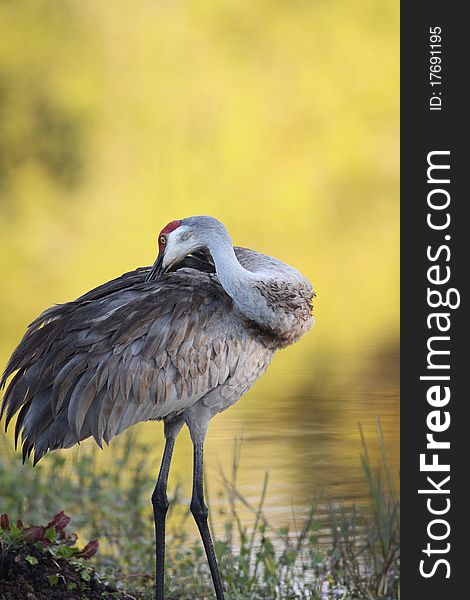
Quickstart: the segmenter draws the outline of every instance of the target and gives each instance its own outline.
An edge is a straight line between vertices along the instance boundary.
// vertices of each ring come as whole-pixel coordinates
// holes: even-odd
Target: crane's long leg
[[[194,444],[194,458],[193,487],[191,503],[190,507],[201,536],[209,565],[214,586],[217,600],[224,600],[224,593],[209,528],[208,523],[208,509],[204,502],[203,479],[203,442],[198,442]]]
[[[152,503],[154,512],[156,543],[156,600],[164,600],[164,569],[165,547],[165,522],[169,504],[166,491],[168,478],[175,440],[177,434],[182,425],[171,426],[165,423],[165,428],[166,442],[159,473],[156,485],[152,495]]]

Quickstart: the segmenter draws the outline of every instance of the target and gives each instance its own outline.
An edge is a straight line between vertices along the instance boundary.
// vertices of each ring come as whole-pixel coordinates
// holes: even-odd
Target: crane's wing
[[[2,412],[6,411],[6,426],[18,411],[15,433],[16,441],[22,433],[23,457],[29,456],[34,448],[35,462],[49,450],[70,446],[92,435],[100,446],[134,423],[150,419],[159,419],[180,413],[232,376],[239,366],[249,370],[252,357],[266,352],[260,342],[245,329],[245,324],[234,314],[231,300],[220,285],[209,262],[197,255],[185,263],[198,268],[183,268],[150,282],[144,282],[147,269],[130,272],[89,292],[75,301],[47,309],[29,327],[23,339],[11,357],[1,381],[1,387],[14,372],[3,399]]]

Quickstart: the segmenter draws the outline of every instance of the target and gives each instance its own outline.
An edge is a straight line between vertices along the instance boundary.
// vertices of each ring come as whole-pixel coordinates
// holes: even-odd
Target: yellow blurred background
[[[234,408],[215,419],[209,431],[206,453],[210,478],[219,464],[230,465],[233,437],[244,434],[241,485],[256,497],[261,472],[271,470],[272,511],[288,509],[291,497],[300,507],[319,491],[346,497],[361,496],[357,422],[362,422],[368,435],[373,435],[375,417],[380,415],[392,466],[398,472],[398,322],[399,316],[398,229],[399,9],[397,1],[345,0],[184,1],[180,0],[21,0],[0,3],[0,365],[4,365],[28,324],[44,307],[72,299],[101,283],[137,266],[152,264],[157,251],[156,234],[171,219],[209,213],[224,222],[236,243],[277,257],[297,267],[311,280],[318,295],[315,304],[316,328],[298,344],[279,354],[262,380]],[[190,442],[184,435],[175,456],[174,478],[183,479],[185,492],[190,490]],[[156,468],[162,447],[161,424],[138,425],[140,437],[154,442]],[[112,460],[112,448],[103,452],[102,461]]]

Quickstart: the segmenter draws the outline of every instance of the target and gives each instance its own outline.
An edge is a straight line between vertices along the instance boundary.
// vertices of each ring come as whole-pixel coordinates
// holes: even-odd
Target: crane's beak
[[[146,283],[147,282],[155,279],[162,274],[163,270],[162,266],[163,260],[163,253],[160,253],[158,256],[151,269],[148,273],[145,279]]]

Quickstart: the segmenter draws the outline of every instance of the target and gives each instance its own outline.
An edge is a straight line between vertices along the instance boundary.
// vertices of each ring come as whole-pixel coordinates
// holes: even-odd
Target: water
[[[395,298],[387,293],[393,278],[388,271],[374,273],[377,289],[367,294],[357,288],[351,299],[342,295],[348,284],[349,265],[339,260],[331,270],[325,267],[313,281],[320,293],[315,307],[316,325],[301,341],[289,348],[278,352],[266,373],[236,405],[214,418],[209,428],[205,449],[205,460],[209,494],[213,505],[222,486],[220,471],[230,478],[235,439],[243,439],[237,487],[252,505],[258,505],[265,474],[269,472],[269,485],[265,505],[266,518],[275,526],[284,526],[292,522],[293,509],[298,519],[307,514],[312,502],[320,498],[365,504],[367,491],[360,463],[361,448],[358,424],[363,426],[373,464],[378,458],[376,419],[380,418],[391,470],[398,486],[399,458],[399,362]],[[28,291],[29,282],[25,276],[16,287],[10,286],[11,294],[1,292],[0,301],[6,307],[0,356],[3,365],[23,332],[26,325],[47,305],[75,297],[94,284],[90,279],[74,283],[74,290],[49,288],[46,296],[38,299]],[[192,463],[192,446],[187,432],[184,428],[177,440],[169,482],[170,493],[178,483],[187,506],[191,493]],[[149,463],[156,465],[152,477],[156,479],[164,444],[162,423],[148,422],[133,427],[137,437],[150,447]],[[115,460],[113,445],[120,442],[118,438],[98,456],[103,468]],[[85,452],[95,444],[91,441],[81,445],[76,452]],[[248,510],[242,510],[242,517],[248,525],[253,519]],[[22,303],[13,301],[14,293],[24,305],[19,316],[13,312]],[[97,265],[96,283],[106,279]],[[63,451],[70,460],[74,460],[74,451]],[[62,265],[54,263],[54,270],[63,274]],[[220,519],[214,516],[214,525],[220,527]],[[283,256],[282,249],[271,253]],[[142,458],[135,455],[135,465]]]
[[[366,491],[360,468],[358,422],[362,423],[375,459],[375,418],[380,416],[393,473],[398,474],[398,434],[399,142],[398,53],[399,13],[396,2],[387,2],[373,11],[369,3],[303,2],[293,10],[288,2],[245,3],[115,2],[111,12],[107,3],[75,1],[59,3],[0,3],[0,40],[3,51],[0,72],[0,111],[7,126],[0,142],[5,161],[0,161],[0,370],[32,320],[46,307],[75,298],[93,287],[139,265],[152,264],[157,250],[155,235],[168,221],[190,215],[212,214],[225,223],[235,243],[275,256],[298,268],[311,280],[318,295],[315,308],[318,324],[300,343],[279,353],[265,375],[237,405],[214,419],[207,437],[206,458],[209,491],[214,499],[220,486],[218,470],[230,473],[234,438],[243,438],[238,486],[254,504],[259,498],[265,471],[269,472],[266,515],[281,526],[291,519],[292,505],[302,515],[317,495],[364,503]],[[181,434],[176,447],[169,487],[181,482],[186,499],[190,496],[192,449],[186,432]],[[137,435],[152,446],[150,459],[158,470],[163,445],[162,424],[136,425]],[[112,446],[99,455],[104,467],[115,459]]]
[[[214,418],[210,426],[205,447],[206,466],[209,494],[213,505],[222,484],[221,471],[230,479],[234,452],[234,439],[242,440],[237,487],[252,506],[257,505],[261,496],[265,472],[269,473],[269,483],[265,506],[265,515],[270,523],[277,526],[292,525],[293,512],[299,521],[308,513],[311,503],[320,499],[319,512],[326,501],[367,503],[367,490],[360,463],[360,440],[358,422],[363,426],[373,465],[378,459],[376,420],[380,418],[391,470],[398,486],[399,456],[398,355],[395,345],[388,343],[375,348],[366,359],[356,350],[350,354],[336,355],[318,352],[312,332],[312,340],[299,343],[298,347],[279,353],[264,376],[235,406]],[[178,482],[185,501],[189,504],[191,489],[192,444],[184,429],[177,440],[169,484],[170,491]],[[163,429],[161,423],[145,423],[137,426],[137,436],[152,447],[150,459],[157,471],[163,447]],[[112,446],[100,456],[103,464],[113,460]],[[252,519],[249,511],[240,506],[242,518],[248,524]],[[215,515],[215,526],[220,526]]]
[[[386,339],[374,344],[369,339],[365,345],[342,343],[340,351],[335,347],[328,349],[314,329],[304,339],[289,349],[278,352],[268,370],[249,392],[232,407],[212,420],[205,445],[205,463],[210,504],[214,508],[220,507],[218,492],[223,488],[222,473],[230,480],[236,440],[242,441],[236,487],[252,507],[257,506],[261,498],[265,473],[269,476],[264,512],[268,521],[277,528],[290,524],[291,530],[299,530],[313,503],[318,504],[317,519],[326,518],[326,503],[330,501],[363,504],[367,503],[367,489],[360,462],[361,445],[358,424],[363,428],[373,466],[379,459],[376,425],[379,417],[383,432],[391,471],[398,487],[399,457],[399,421],[398,346],[394,341]],[[192,479],[192,445],[185,427],[177,440],[169,481],[169,497],[177,484],[182,496],[182,509],[189,505]],[[156,478],[164,445],[163,423],[148,422],[134,426],[135,436],[151,450],[147,460],[154,468],[152,479]],[[72,450],[62,451],[71,463],[82,453],[95,448],[100,467],[105,468],[116,459],[114,447],[122,442],[123,437],[113,439],[110,447],[100,451],[91,439]],[[253,522],[253,513],[238,502],[242,522],[248,526]],[[215,528],[221,533],[224,518],[214,509],[212,517]],[[131,467],[138,464],[142,458],[137,450],[131,461]],[[322,532],[327,535],[327,526]]]

